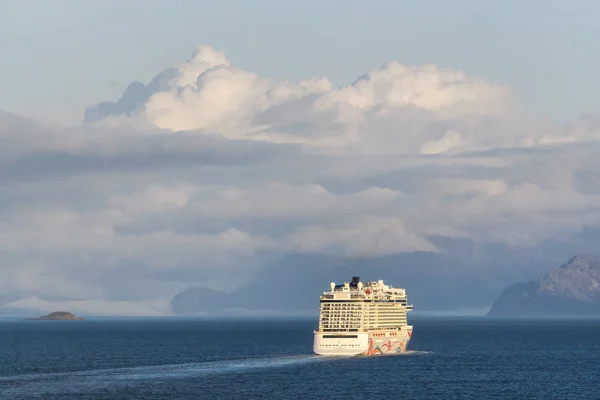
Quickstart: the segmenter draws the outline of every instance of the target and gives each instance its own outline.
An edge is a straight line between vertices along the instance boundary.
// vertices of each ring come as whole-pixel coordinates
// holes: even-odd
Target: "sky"
[[[0,47],[2,58],[0,109],[61,123],[80,122],[84,108],[94,101],[115,99],[132,80],[148,81],[158,71],[187,56],[192,48],[202,43],[226,51],[230,59],[241,68],[275,79],[296,79],[325,76],[338,85],[348,84],[372,67],[394,60],[410,65],[428,63],[462,70],[470,74],[511,87],[528,107],[562,119],[597,110],[596,94],[600,88],[600,82],[595,78],[600,62],[595,46],[600,30],[595,18],[600,8],[593,0],[555,1],[540,0],[495,2],[471,0],[443,1],[403,1],[380,0],[367,3],[358,0],[285,2],[270,0],[177,1],[139,0],[122,1],[108,0],[59,0],[48,2],[25,0],[1,0],[0,5]]]
[[[417,251],[441,252],[433,237],[468,240],[483,246],[496,243],[545,255],[549,240],[594,249],[585,233],[600,231],[600,120],[596,103],[598,58],[593,46],[600,27],[591,20],[598,8],[595,2],[508,1],[402,2],[304,2],[294,7],[273,1],[238,2],[58,1],[0,1],[0,253],[0,310],[65,310],[85,314],[168,315],[171,296],[195,284],[229,292],[249,282],[258,270],[288,254],[344,255],[350,257],[371,257]],[[515,276],[509,264],[498,275]]]

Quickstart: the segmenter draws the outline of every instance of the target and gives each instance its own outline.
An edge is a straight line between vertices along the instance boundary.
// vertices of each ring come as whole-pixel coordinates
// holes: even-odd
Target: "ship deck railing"
[[[341,329],[333,328],[329,328],[317,329],[313,332],[348,332],[348,333],[377,331],[385,330],[383,331],[397,330],[401,330],[401,328],[405,326],[409,326],[408,323],[407,325],[399,326],[382,327],[378,327],[366,329],[365,328],[353,329],[339,328]]]

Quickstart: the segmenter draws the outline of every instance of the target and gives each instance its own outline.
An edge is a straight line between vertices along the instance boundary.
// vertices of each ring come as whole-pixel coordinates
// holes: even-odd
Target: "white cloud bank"
[[[480,243],[501,242],[514,246],[534,246],[551,237],[569,240],[583,228],[597,228],[600,220],[599,120],[589,116],[564,126],[522,111],[508,89],[456,71],[430,66],[405,66],[395,61],[373,70],[346,87],[335,88],[327,78],[278,83],[232,66],[223,53],[201,45],[189,60],[159,73],[149,84],[133,83],[117,103],[101,103],[86,111],[87,124],[66,130],[51,129],[9,114],[0,114],[0,239],[0,287],[5,307],[37,308],[48,312],[63,306],[82,313],[154,315],[166,312],[165,299],[190,285],[202,283],[229,291],[245,282],[256,270],[285,253],[300,252],[371,256],[419,250],[438,251],[430,238],[435,235],[472,239]]]
[[[158,74],[149,85],[136,84],[136,91],[130,90],[124,95],[125,100],[106,109],[116,114],[126,114],[144,124],[150,124],[160,129],[176,131],[187,130],[215,132],[231,139],[248,138],[277,142],[303,143],[322,146],[371,148],[389,140],[394,144],[396,152],[419,152],[424,141],[441,144],[425,146],[423,152],[437,152],[466,147],[510,143],[512,135],[483,136],[473,130],[484,121],[466,121],[465,132],[448,131],[441,125],[450,124],[457,118],[472,117],[487,119],[500,117],[514,110],[507,88],[492,84],[457,71],[438,68],[432,65],[408,66],[393,62],[370,72],[352,84],[336,89],[327,78],[310,79],[294,83],[284,82],[274,83],[253,73],[233,67],[223,53],[206,46],[200,46],[188,61]],[[98,117],[101,108],[88,112]]]

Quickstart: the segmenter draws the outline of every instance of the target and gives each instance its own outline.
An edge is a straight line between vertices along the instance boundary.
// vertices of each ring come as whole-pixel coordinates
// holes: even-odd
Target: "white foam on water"
[[[251,370],[268,369],[297,366],[328,360],[350,359],[355,356],[291,355],[293,356],[259,357],[230,360],[207,361],[203,362],[104,369],[55,373],[28,374],[0,377],[0,398],[9,395],[13,396],[26,394],[30,396],[42,394],[57,393],[73,393],[117,386],[130,385],[145,380],[154,381],[180,379],[232,373],[240,373]],[[396,354],[402,356],[412,356],[434,353],[427,351],[412,351]]]
[[[434,354],[434,352],[432,351],[416,350],[405,350],[407,351],[396,353],[377,354],[371,355],[362,355],[356,356],[354,357],[369,358],[401,357],[404,356],[414,356],[421,355]]]
[[[287,367],[321,361],[328,358],[314,355],[299,355],[297,356],[262,357],[233,360],[207,361],[208,362],[118,368],[56,373],[29,374],[0,377],[0,394],[8,395],[46,393],[68,392],[99,388],[121,384],[126,385],[135,381],[146,380],[181,379],[199,376],[242,372],[255,369],[265,369]]]
[[[415,355],[420,355],[431,354],[435,353],[433,351],[415,350],[406,350],[405,352],[397,354],[400,355],[408,355],[406,356]]]

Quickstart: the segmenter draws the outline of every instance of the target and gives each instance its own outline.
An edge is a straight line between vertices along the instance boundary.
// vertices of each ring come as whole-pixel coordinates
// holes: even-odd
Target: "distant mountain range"
[[[178,314],[191,314],[246,310],[294,313],[306,313],[317,312],[319,294],[328,288],[331,281],[341,282],[350,280],[352,276],[360,276],[363,281],[383,279],[394,286],[407,288],[410,300],[422,308],[434,309],[439,301],[437,293],[449,293],[447,303],[457,307],[466,307],[472,304],[457,293],[468,288],[472,292],[472,296],[482,301],[487,297],[486,288],[477,285],[461,266],[436,253],[416,252],[390,256],[356,260],[350,258],[315,255],[290,255],[262,269],[248,285],[230,294],[219,292],[206,288],[192,287],[174,297],[172,304],[173,311]],[[427,279],[428,275],[436,278]]]
[[[485,249],[484,255],[479,255],[463,242],[436,243],[451,249],[453,253],[445,252],[413,252],[386,256],[356,259],[321,255],[308,255],[296,254],[287,256],[275,263],[264,267],[246,286],[231,293],[220,292],[207,287],[191,287],[175,296],[171,303],[173,312],[180,315],[216,315],[246,313],[315,314],[318,310],[318,296],[327,289],[330,281],[340,282],[349,281],[352,276],[360,276],[363,281],[384,279],[386,283],[407,289],[409,299],[415,306],[415,311],[441,311],[489,307],[500,293],[509,283],[519,279],[531,279],[547,269],[548,264],[556,262],[554,258],[544,259],[528,254],[521,254],[512,249]]]
[[[506,288],[494,303],[488,314],[492,316],[571,316],[600,315],[600,259],[587,254],[583,254],[574,257],[566,263],[547,273],[537,280],[514,284]]]

